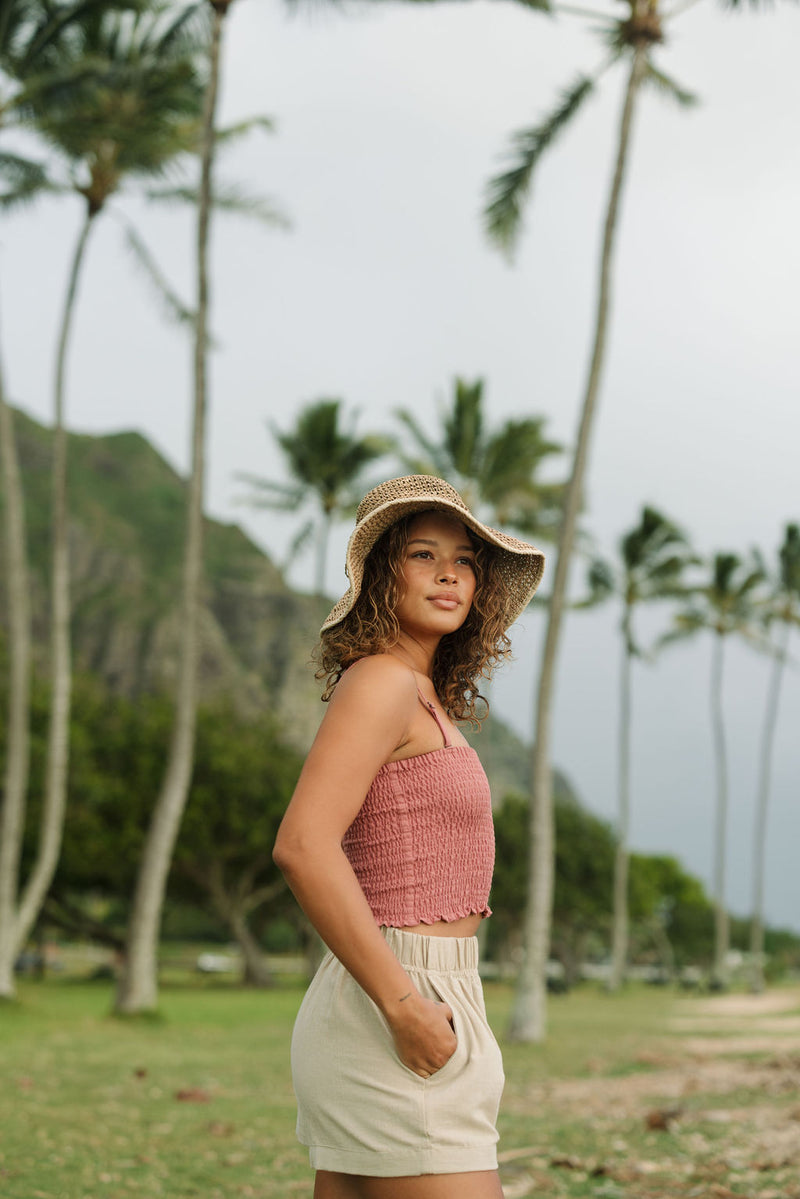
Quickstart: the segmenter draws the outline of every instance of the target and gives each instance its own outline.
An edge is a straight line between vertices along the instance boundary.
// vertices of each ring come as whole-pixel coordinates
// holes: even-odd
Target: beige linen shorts
[[[425,1080],[400,1062],[388,1024],[379,1010],[331,952],[326,955],[306,994],[297,1017],[292,1040],[292,1074],[298,1106],[297,1137],[309,1148],[310,1164],[316,1169],[377,1177],[399,1177],[496,1169],[496,1119],[504,1081],[501,1052],[487,1022],[478,966],[477,938],[426,936],[385,927],[382,932],[423,996],[450,1004],[458,1045],[453,1055],[441,1069]]]

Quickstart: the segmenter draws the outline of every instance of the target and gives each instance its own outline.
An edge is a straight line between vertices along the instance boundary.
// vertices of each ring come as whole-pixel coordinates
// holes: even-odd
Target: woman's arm
[[[340,680],[304,766],[276,839],[274,857],[299,903],[327,945],[384,1014],[392,1030],[400,1058],[417,1074],[433,1073],[447,1061],[456,1047],[449,1006],[423,998],[379,931],[365,897],[341,846],[344,834],[356,816],[376,772],[407,739],[409,715],[417,701],[415,680],[409,671],[389,656],[375,656],[356,663]]]

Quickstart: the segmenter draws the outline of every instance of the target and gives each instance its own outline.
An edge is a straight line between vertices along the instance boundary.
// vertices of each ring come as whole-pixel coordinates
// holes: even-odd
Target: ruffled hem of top
[[[373,912],[376,923],[380,926],[399,928],[408,927],[418,924],[432,925],[440,921],[450,923],[471,915],[478,915],[485,919],[492,915],[492,910],[487,904],[479,911],[473,907],[467,908],[450,909],[438,915],[419,915],[408,917],[384,912],[380,914]]]

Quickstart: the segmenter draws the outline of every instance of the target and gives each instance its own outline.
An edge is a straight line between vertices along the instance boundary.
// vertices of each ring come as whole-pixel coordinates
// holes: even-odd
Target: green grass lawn
[[[288,1044],[302,989],[286,984],[264,993],[212,986],[163,988],[161,1021],[139,1022],[110,1019],[110,985],[55,981],[20,986],[20,1004],[0,1008],[0,1049],[4,1074],[0,1097],[0,1196],[7,1199],[129,1199],[134,1196],[273,1199],[312,1193],[305,1150],[295,1142]],[[545,1046],[504,1045],[507,1086],[500,1122],[503,1181],[510,1199],[527,1195],[626,1197],[800,1195],[784,1186],[780,1163],[759,1171],[758,1189],[734,1190],[733,1172],[721,1183],[719,1143],[732,1129],[718,1118],[704,1120],[704,1108],[725,1106],[725,1097],[693,1094],[686,1104],[695,1113],[689,1125],[656,1133],[645,1128],[643,1114],[659,1097],[659,1074],[680,1050],[680,1040],[666,1026],[677,999],[664,991],[635,989],[613,998],[588,987],[550,1001],[551,1034]],[[508,986],[487,985],[488,1016],[501,1035],[512,997]],[[640,1086],[641,1104],[615,1112],[613,1094],[604,1102],[603,1088]],[[548,1099],[548,1090],[572,1078],[577,1097]],[[798,1099],[782,1091],[774,1096],[776,1111]],[[748,1095],[746,1077],[731,1101],[740,1107]],[[645,1162],[644,1172],[626,1179],[626,1169],[633,1162]],[[653,1095],[641,1089],[641,1075],[653,1075]],[[580,1087],[589,1088],[583,1110]]]

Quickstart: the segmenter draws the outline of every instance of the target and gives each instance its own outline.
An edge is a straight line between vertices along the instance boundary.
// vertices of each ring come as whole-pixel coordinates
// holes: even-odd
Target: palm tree
[[[674,617],[674,629],[660,638],[659,644],[664,645],[707,631],[713,632],[710,702],[716,766],[716,797],[714,827],[713,895],[715,931],[712,982],[716,988],[726,987],[728,978],[729,922],[725,903],[727,856],[728,770],[723,705],[724,644],[727,636],[738,635],[760,650],[769,649],[761,630],[767,600],[761,589],[765,576],[758,553],[746,561],[731,553],[717,553],[714,558],[708,582],[690,590],[687,606]]]
[[[22,843],[29,762],[29,723],[31,636],[31,610],[25,532],[24,504],[11,410],[5,398],[2,371],[0,367],[0,475],[4,500],[4,538],[6,550],[5,570],[9,618],[9,704],[6,739],[6,757],[0,830],[0,998],[12,998],[15,992],[13,966],[17,954],[16,911],[19,865]]]
[[[205,445],[209,296],[208,253],[217,106],[223,27],[230,0],[218,0],[213,6],[213,23],[209,54],[209,70],[203,109],[200,185],[197,215],[197,301],[194,350],[194,389],[191,466],[187,502],[187,519],[183,574],[177,698],[167,764],[160,792],[152,816],[139,869],[127,935],[125,960],[115,999],[116,1012],[133,1014],[155,1010],[158,1001],[157,949],[166,882],[181,818],[186,804],[193,762],[197,701],[197,662],[199,654],[199,614],[202,577],[202,525],[205,485]]]
[[[396,415],[411,437],[415,451],[400,454],[405,467],[415,472],[443,476],[455,486],[469,507],[501,525],[548,540],[553,538],[564,489],[562,484],[545,483],[537,478],[539,467],[549,456],[563,452],[563,446],[543,437],[544,417],[507,421],[497,430],[490,433],[485,429],[484,380],[470,383],[456,377],[451,406],[441,411],[441,433],[438,440],[425,431],[410,411],[401,409]]]
[[[628,163],[634,116],[642,87],[653,87],[684,106],[694,103],[694,97],[665,74],[653,61],[653,50],[665,40],[665,25],[686,6],[680,6],[664,15],[658,0],[624,0],[627,12],[622,16],[573,10],[590,18],[606,47],[605,59],[593,75],[581,75],[562,95],[553,111],[539,124],[514,134],[511,159],[506,169],[490,181],[485,217],[490,238],[510,254],[520,234],[523,204],[539,161],[596,89],[600,79],[613,64],[626,62],[627,80],[620,119],[612,180],[605,212],[591,355],[584,389],[570,479],[565,494],[537,692],[531,774],[529,890],[524,923],[524,960],[519,976],[509,1035],[521,1041],[541,1041],[546,1036],[546,974],[553,901],[554,833],[550,743],[556,664],[576,531],[603,368],[610,314],[612,263],[624,179]],[[744,9],[744,0],[722,0],[726,8]]]
[[[5,393],[3,372],[0,364],[0,489],[4,496],[5,577],[8,597],[10,682],[2,814],[0,818],[0,998],[12,998],[15,992],[13,964],[26,931],[17,911],[19,868],[24,823],[29,761],[29,710],[31,659],[31,609],[25,529],[24,502],[12,415]],[[13,119],[17,106],[24,102],[33,78],[38,88],[58,86],[63,94],[70,89],[58,62],[50,64],[52,50],[77,19],[99,5],[100,0],[46,4],[39,0],[5,0],[0,11],[0,83],[7,86],[7,94],[0,96],[0,130]],[[19,154],[2,151],[0,155],[0,175],[6,182],[6,189],[0,196],[0,208],[5,210],[28,201],[48,184],[43,165]]]
[[[184,553],[178,674],[175,713],[167,761],[162,786],[153,811],[140,864],[127,934],[125,959],[115,998],[115,1010],[121,1014],[139,1014],[156,1009],[158,990],[157,967],[158,940],[167,878],[183,813],[186,804],[193,765],[197,701],[197,669],[199,654],[199,623],[202,577],[202,527],[205,487],[205,445],[208,398],[207,366],[210,289],[208,258],[211,211],[218,196],[213,183],[216,147],[219,139],[216,118],[225,24],[232,0],[207,0],[212,16],[202,120],[200,181],[197,196],[197,297],[194,329],[192,445]],[[242,209],[237,196],[227,206]]]
[[[197,73],[188,51],[189,29],[194,12],[186,8],[177,16],[157,6],[149,13],[135,11],[121,14],[87,6],[60,39],[50,44],[47,57],[48,73],[27,87],[14,102],[18,124],[32,128],[67,163],[67,178],[44,186],[80,195],[85,215],[72,259],[58,342],[54,394],[54,438],[52,479],[51,654],[51,698],[43,819],[38,853],[21,898],[16,924],[17,944],[24,943],[40,909],[58,860],[66,799],[71,681],[69,573],[67,527],[65,393],[67,356],[79,282],[89,238],[98,217],[128,178],[162,177],[176,159],[195,152],[202,92]],[[72,82],[69,91],[57,84],[55,69]]]
[[[791,524],[786,527],[784,540],[779,552],[779,564],[776,577],[772,581],[772,593],[765,613],[768,624],[776,622],[781,626],[774,651],[762,739],[760,777],[754,824],[753,849],[753,896],[750,946],[752,963],[751,989],[757,994],[764,990],[764,929],[763,925],[765,869],[768,813],[772,755],[783,672],[788,658],[788,645],[792,627],[800,627],[800,525]]]
[[[290,559],[305,544],[316,529],[315,594],[324,596],[329,535],[334,519],[354,509],[358,502],[361,482],[365,468],[388,451],[392,443],[386,438],[373,433],[358,437],[355,432],[356,415],[352,416],[347,427],[341,424],[342,400],[323,398],[302,409],[292,429],[284,433],[271,423],[272,432],[283,452],[292,483],[279,483],[248,474],[239,476],[254,488],[250,501],[254,506],[273,510],[296,512],[312,500],[317,512],[303,526],[295,538],[290,553]]]
[[[618,990],[624,979],[628,953],[628,889],[630,809],[631,669],[633,658],[647,656],[638,644],[633,630],[634,612],[637,604],[657,602],[685,594],[682,579],[685,569],[700,560],[690,552],[686,537],[677,526],[653,508],[644,506],[639,524],[623,537],[619,543],[621,566],[617,568],[598,558],[591,564],[588,575],[589,597],[575,604],[576,608],[592,607],[613,595],[620,599],[623,609],[620,627],[623,642],[620,684],[619,757],[619,797],[613,890],[612,961],[609,990]]]

